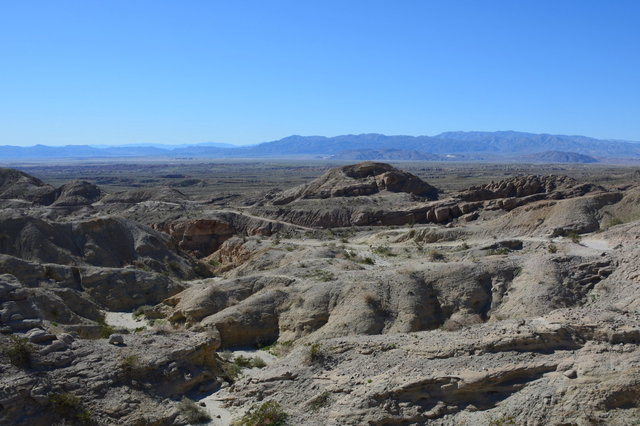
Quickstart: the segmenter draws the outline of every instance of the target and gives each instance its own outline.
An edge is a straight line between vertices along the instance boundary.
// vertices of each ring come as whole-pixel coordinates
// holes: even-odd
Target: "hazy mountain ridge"
[[[194,157],[198,158],[211,157],[263,157],[313,155],[341,156],[346,151],[378,151],[401,150],[407,153],[407,158],[393,158],[397,159],[416,159],[422,154],[428,157],[432,156],[456,154],[489,154],[509,157],[553,151],[563,152],[600,158],[631,158],[640,156],[640,143],[614,140],[604,140],[580,136],[537,134],[509,131],[498,132],[448,132],[433,136],[415,136],[371,134],[343,135],[333,137],[293,135],[279,140],[243,147],[228,147],[209,144],[186,145],[173,148],[161,148],[157,145],[145,146],[118,146],[99,148],[86,145],[73,145],[57,147],[38,145],[32,147],[0,146],[0,159],[11,160],[22,159],[65,158],[142,157]],[[475,159],[471,156],[467,159]]]

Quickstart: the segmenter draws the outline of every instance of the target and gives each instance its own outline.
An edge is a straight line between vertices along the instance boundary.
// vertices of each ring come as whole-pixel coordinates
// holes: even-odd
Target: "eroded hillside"
[[[2,335],[0,423],[42,425],[66,422],[92,424],[189,424],[210,416],[211,425],[225,424],[266,407],[287,415],[289,424],[470,424],[633,424],[640,416],[640,248],[639,187],[589,184],[561,175],[531,175],[511,177],[457,191],[442,191],[413,175],[386,164],[367,162],[336,168],[299,187],[267,192],[253,202],[223,207],[172,188],[149,187],[110,194],[90,182],[75,181],[56,188],[22,172],[0,169],[0,316]],[[268,362],[246,361],[241,350],[262,350],[250,353]],[[201,399],[203,407],[188,401]]]

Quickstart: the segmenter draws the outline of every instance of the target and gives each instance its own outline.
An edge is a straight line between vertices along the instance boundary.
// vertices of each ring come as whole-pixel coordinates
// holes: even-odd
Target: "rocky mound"
[[[43,205],[49,205],[56,199],[55,189],[50,185],[46,184],[40,180],[26,173],[13,169],[0,168],[0,199],[18,199],[32,202]]]
[[[91,183],[84,181],[76,180],[61,186],[56,191],[55,197],[56,199],[53,205],[58,206],[76,206],[89,205],[100,200],[104,194],[102,190],[97,186]]]
[[[343,197],[370,196],[385,190],[392,192],[402,192],[425,198],[432,199],[437,198],[437,189],[433,187],[414,175],[397,169],[385,163],[365,162],[357,164],[332,169],[317,179],[307,184],[286,191],[273,197],[270,201],[273,205],[286,205],[297,199],[321,199]]]
[[[167,187],[159,187],[157,188],[147,188],[128,190],[107,195],[101,200],[105,203],[115,203],[134,204],[149,201],[174,202],[179,202],[188,200],[188,196],[176,189]]]

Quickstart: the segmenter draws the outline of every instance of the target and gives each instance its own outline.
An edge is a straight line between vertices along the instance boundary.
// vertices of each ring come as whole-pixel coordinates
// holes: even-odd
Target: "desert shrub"
[[[233,424],[236,426],[285,426],[288,415],[282,408],[278,402],[274,401],[266,401],[256,409],[250,411],[238,421]]]
[[[103,338],[109,338],[113,333],[114,335],[115,330],[113,327],[105,324],[100,324],[101,328],[100,329],[100,337]]]
[[[9,337],[9,342],[4,352],[7,357],[8,357],[11,364],[17,367],[26,368],[30,367],[31,363],[31,355],[33,351],[33,348],[26,338],[13,335]]]
[[[488,257],[489,256],[496,255],[505,255],[509,253],[510,253],[510,249],[509,249],[505,247],[501,247],[503,248],[492,249],[487,252]]]
[[[251,359],[251,367],[256,368],[262,368],[266,367],[267,364],[266,363],[263,359],[257,356],[256,356]]]
[[[145,374],[145,370],[143,365],[137,355],[130,355],[120,359],[119,366],[122,372],[124,379],[129,381],[141,379]]]
[[[578,233],[578,232],[574,230],[571,230],[566,232],[566,237],[570,239],[571,239],[571,241],[575,243],[579,243],[581,239],[581,237]]]
[[[222,377],[226,380],[231,383],[235,382],[242,373],[241,371],[241,367],[234,363],[228,363],[223,365],[222,369],[223,369]]]
[[[555,254],[558,250],[557,246],[555,244],[551,243],[552,244],[549,244],[547,248],[549,253]]]
[[[319,343],[314,343],[309,346],[307,357],[310,363],[312,363],[321,361],[324,357],[324,354],[322,349],[322,345]]]
[[[331,393],[329,391],[325,391],[320,394],[309,401],[308,404],[309,408],[314,412],[319,410],[324,407],[325,407],[329,404],[330,400]]]
[[[53,411],[60,416],[73,422],[73,424],[87,424],[91,421],[91,416],[90,412],[83,408],[81,400],[73,394],[69,393],[58,393],[50,396],[49,401],[53,407]]]
[[[212,258],[208,260],[208,264],[212,266],[212,267],[216,267],[220,266],[220,262],[217,260]]]
[[[430,260],[435,261],[439,261],[444,260],[445,257],[443,253],[439,252],[439,251],[434,249],[429,252],[429,256]]]
[[[138,368],[140,365],[140,360],[138,356],[136,355],[131,355],[123,358],[120,363],[120,367],[123,369],[132,370],[130,369]]]
[[[139,307],[134,311],[133,316],[133,317],[137,318],[146,317],[148,312],[152,310],[153,308],[152,306],[148,305],[144,305]]]
[[[375,263],[373,259],[369,257],[364,257],[366,258],[357,258],[356,260],[360,263],[371,265],[374,265]]]
[[[315,270],[311,271],[304,275],[305,278],[310,278],[314,279],[318,281],[327,282],[332,281],[336,279],[335,275],[332,272],[324,270],[318,269],[313,269]]]
[[[245,357],[241,355],[238,356],[234,358],[234,363],[237,365],[242,368],[250,368],[251,366],[251,358]]]
[[[293,341],[280,341],[282,342],[277,342],[269,346],[262,348],[266,351],[277,357],[285,356],[292,350],[293,346]]]
[[[221,352],[220,351],[219,355],[222,359],[226,361],[230,361],[232,359],[233,355],[233,353],[232,352],[228,350],[225,350]]]
[[[616,217],[611,217],[607,222],[605,227],[608,228],[614,227],[615,226],[620,225],[624,223],[620,218]]]
[[[488,422],[489,426],[507,426],[516,425],[515,419],[511,416],[501,415],[503,416],[497,417],[490,417]]]
[[[396,256],[393,252],[391,248],[387,246],[379,246],[375,248],[374,247],[373,251],[378,254],[391,257]]]
[[[178,409],[181,416],[185,418],[189,424],[200,424],[209,422],[211,419],[210,415],[201,407],[197,405],[194,401],[190,399],[185,397],[180,402],[178,405]]]
[[[255,356],[251,358],[240,355],[234,359],[234,364],[241,368],[265,368],[266,364],[263,359],[258,356]]]

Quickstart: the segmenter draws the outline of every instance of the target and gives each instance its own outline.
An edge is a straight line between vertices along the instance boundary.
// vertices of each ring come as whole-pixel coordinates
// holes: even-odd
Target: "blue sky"
[[[318,135],[377,132],[388,134],[430,135],[449,130],[510,130],[581,135],[640,141],[640,2],[631,0],[439,1],[347,1],[231,1],[97,0],[15,1],[0,1],[0,145],[67,144],[191,143],[210,141],[244,144],[272,140],[293,134]]]

